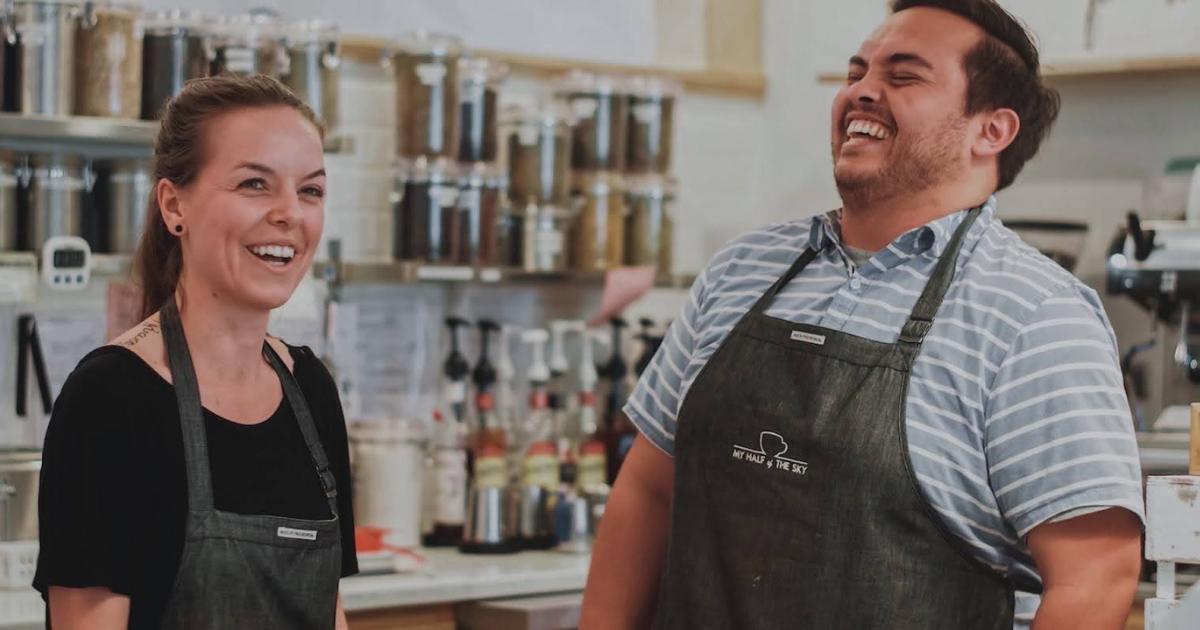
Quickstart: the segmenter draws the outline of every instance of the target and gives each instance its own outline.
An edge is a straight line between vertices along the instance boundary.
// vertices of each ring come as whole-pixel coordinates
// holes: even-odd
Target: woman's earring
[[[178,234],[182,234],[184,230],[184,226],[182,224],[178,224],[174,227],[174,231]]]

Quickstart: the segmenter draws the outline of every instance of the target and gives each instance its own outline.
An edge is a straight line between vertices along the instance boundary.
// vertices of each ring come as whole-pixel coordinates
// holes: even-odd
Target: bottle
[[[561,482],[556,440],[549,403],[548,387],[550,371],[545,359],[545,345],[550,337],[544,329],[526,330],[521,339],[532,347],[533,359],[528,372],[529,402],[525,425],[527,439],[521,465],[520,491],[521,497],[519,534],[523,548],[543,550],[552,548],[557,544],[553,524],[555,501]]]
[[[601,428],[605,445],[606,461],[608,472],[607,480],[610,485],[614,484],[622,462],[629,449],[622,450],[622,446],[627,441],[631,447],[632,440],[625,440],[621,437],[628,432],[629,421],[625,418],[622,409],[628,397],[629,389],[626,379],[629,373],[628,367],[621,353],[622,339],[622,330],[628,327],[627,321],[615,316],[610,322],[612,333],[611,341],[612,353],[608,362],[598,367],[598,372],[607,385]]]
[[[599,377],[594,360],[593,342],[607,342],[600,331],[585,331],[583,335],[582,353],[579,378],[580,388],[578,399],[579,432],[581,437],[578,449],[578,460],[576,486],[578,490],[585,493],[607,488],[608,475],[606,450],[599,424],[596,389]]]
[[[465,516],[468,473],[467,448],[467,431],[465,423],[466,378],[470,368],[459,348],[457,333],[459,328],[469,325],[468,321],[455,317],[446,318],[445,325],[449,331],[450,351],[443,365],[444,382],[442,410],[435,411],[434,470],[436,486],[434,529],[423,538],[426,547],[444,547],[457,546],[461,543]]]
[[[495,387],[498,380],[498,372],[489,359],[489,338],[491,333],[499,331],[501,326],[490,320],[482,320],[478,323],[481,339],[481,348],[480,357],[471,374],[475,392],[474,405],[475,429],[477,438],[486,441],[493,440],[488,436],[499,435],[498,440],[501,445],[506,444],[504,427],[500,426],[496,409],[496,396]]]
[[[549,361],[550,378],[548,390],[548,397],[552,418],[552,424],[557,444],[557,452],[560,462],[562,484],[571,485],[575,482],[576,450],[580,437],[578,430],[577,405],[570,391],[569,366],[565,351],[565,338],[567,333],[585,331],[586,323],[581,320],[554,320],[550,322],[551,336],[551,349]]]

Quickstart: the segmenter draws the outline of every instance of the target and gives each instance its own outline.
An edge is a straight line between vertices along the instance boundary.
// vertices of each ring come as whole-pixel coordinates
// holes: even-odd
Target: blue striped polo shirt
[[[913,368],[905,413],[911,462],[923,492],[950,531],[966,542],[979,560],[1001,574],[1041,580],[1024,538],[1035,526],[1065,515],[1119,505],[1144,519],[1138,451],[1120,369],[1116,339],[1096,293],[1064,269],[1023,242],[995,217],[993,196],[966,235],[955,276]],[[687,302],[624,409],[645,437],[669,455],[673,452],[679,408],[692,382],[741,317],[807,247],[821,254],[781,291],[765,313],[770,316],[894,344],[934,266],[967,212],[957,212],[905,233],[857,269],[841,244],[835,213],[774,225],[742,235],[719,252],[696,280]],[[1035,594],[1017,593],[1017,628],[1029,628],[1040,600]]]

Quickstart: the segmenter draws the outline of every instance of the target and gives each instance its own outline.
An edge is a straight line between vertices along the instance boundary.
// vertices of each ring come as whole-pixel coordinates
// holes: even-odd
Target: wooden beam
[[[761,69],[762,47],[762,0],[708,0],[705,45],[705,56],[707,69],[738,70],[748,69],[757,70]]]

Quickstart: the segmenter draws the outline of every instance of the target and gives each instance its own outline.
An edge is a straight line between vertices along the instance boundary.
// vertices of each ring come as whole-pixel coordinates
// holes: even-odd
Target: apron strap
[[[920,345],[932,327],[933,320],[949,288],[954,277],[960,252],[967,233],[981,213],[982,207],[977,207],[970,210],[955,232],[938,262],[899,337],[899,342]]]
[[[818,254],[817,250],[808,247],[803,254],[796,259],[788,270],[758,299],[749,312],[755,314],[762,314],[781,290],[805,268]]]
[[[193,512],[206,512],[213,509],[213,493],[206,434],[203,420],[200,394],[196,376],[174,296],[159,310],[161,327],[166,345],[169,366],[176,395],[182,430],[188,486],[188,509]]]
[[[336,480],[329,466],[329,461],[321,443],[312,415],[306,401],[292,372],[288,370],[282,360],[270,344],[264,340],[264,355],[279,377],[284,393],[291,406],[317,472],[333,516],[338,517]]]

